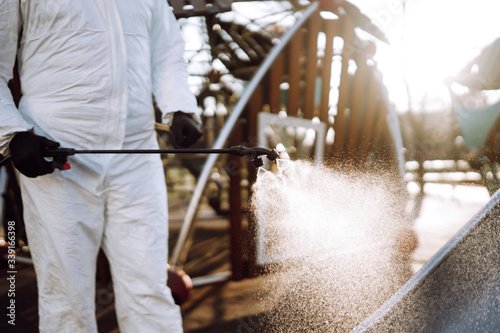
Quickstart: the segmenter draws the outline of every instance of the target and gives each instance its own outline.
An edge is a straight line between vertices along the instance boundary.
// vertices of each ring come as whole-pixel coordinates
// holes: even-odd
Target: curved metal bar
[[[424,330],[430,332],[490,332],[497,331],[500,324],[499,309],[500,280],[498,278],[498,268],[500,261],[500,192],[497,192],[483,208],[448,241],[421,269],[384,304],[367,319],[351,331],[352,333],[397,331],[402,332],[414,332]]]
[[[271,66],[293,37],[319,7],[319,2],[314,2],[302,12],[303,14],[294,26],[289,29],[283,36],[278,44],[272,49],[259,68],[250,82],[248,86],[232,111],[213,146],[215,150],[223,147],[250,99],[258,86]],[[207,159],[197,182],[182,225],[177,242],[173,250],[170,260],[170,266],[179,268],[184,264],[190,247],[187,243],[192,230],[194,220],[201,200],[212,170],[217,160],[218,155],[210,155]]]

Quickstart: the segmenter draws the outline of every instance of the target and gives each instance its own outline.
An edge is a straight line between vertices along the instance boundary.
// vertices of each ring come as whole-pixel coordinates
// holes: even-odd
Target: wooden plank
[[[373,133],[373,139],[372,139],[374,147],[378,147],[383,137],[383,134],[387,132],[388,135],[389,133],[387,126],[387,105],[382,101],[384,100],[379,100],[379,106],[378,108],[376,124]]]
[[[317,51],[318,47],[317,43],[322,21],[320,14],[317,11],[309,20],[307,39],[307,50],[306,66],[305,93],[303,110],[304,118],[309,119],[313,118],[314,108],[314,103],[316,80],[318,73],[318,65],[317,67],[318,60]]]
[[[230,178],[230,232],[231,254],[232,279],[237,281],[244,279],[243,258],[242,219],[242,212],[241,177],[242,161],[241,157],[230,155],[228,163],[225,168]],[[229,142],[231,146],[239,145],[242,141],[242,128],[241,122],[236,125],[235,130],[230,138]]]
[[[256,89],[252,97],[249,102],[247,109],[247,139],[249,146],[256,146],[258,141],[257,116],[260,111],[262,111],[263,101],[263,86],[261,83]],[[248,233],[246,253],[248,257],[248,271],[249,277],[254,277],[258,276],[259,272],[256,261],[256,254],[257,248],[256,244],[257,232],[257,223],[252,214],[247,214],[248,222]],[[257,176],[257,169],[251,165],[251,161],[248,161],[249,166],[247,167],[249,184],[253,184],[256,180]],[[251,198],[251,187],[250,189],[250,196]]]
[[[378,87],[373,77],[373,73],[368,74],[369,79],[367,82],[367,103],[365,111],[365,117],[361,133],[361,140],[358,146],[358,156],[357,161],[364,161],[367,157],[370,144],[371,134],[370,134],[375,126],[375,121],[377,112],[378,96]]]
[[[330,92],[331,88],[331,77],[333,57],[333,42],[334,38],[338,32],[338,20],[325,20],[325,31],[326,39],[325,52],[322,64],[322,69],[321,73],[322,77],[321,98],[319,113],[319,117],[322,122],[328,123],[329,99]]]
[[[362,135],[362,129],[364,114],[364,103],[366,100],[366,81],[368,80],[366,64],[363,58],[358,64],[357,70],[354,76],[353,81],[350,112],[351,115],[346,140],[346,160],[354,162],[358,148],[361,134]]]
[[[250,59],[251,64],[259,64],[262,60],[262,58],[256,53],[252,47],[248,42],[248,40],[241,35],[236,31],[232,29],[231,29],[227,31],[228,33],[236,44],[241,48]]]
[[[175,15],[177,16],[182,15],[184,15],[188,12],[184,10],[185,2],[184,0],[168,0],[169,3],[172,8]]]
[[[214,0],[213,3],[215,5],[219,7],[220,9],[225,10],[231,10],[231,6],[233,1],[231,0]]]
[[[198,0],[194,1],[188,1],[190,5],[191,5],[194,7],[194,11],[198,13],[202,13],[206,11],[208,11],[207,1],[203,0]]]
[[[342,36],[344,41],[344,45],[342,53],[342,60],[339,93],[339,98],[337,106],[337,114],[335,118],[334,128],[335,132],[335,139],[333,145],[333,151],[332,153],[333,161],[342,161],[343,157],[343,152],[345,140],[346,124],[345,114],[349,99],[351,86],[350,82],[351,80],[348,71],[349,60],[351,59],[353,50],[354,34],[354,27],[351,19],[347,16],[341,16],[342,24]]]
[[[288,115],[293,116],[297,116],[300,105],[300,83],[302,79],[302,54],[304,47],[304,38],[305,30],[301,29],[291,41],[288,50],[288,58],[287,69],[289,88],[288,92],[287,111]]]
[[[263,101],[263,86],[261,83],[256,89],[252,96],[252,97],[249,101],[247,108],[247,128],[248,136],[247,140],[250,146],[254,146],[257,145],[258,137],[257,121],[258,113],[262,111]]]
[[[173,12],[176,18],[182,18],[196,16],[212,16],[219,13],[224,12],[232,10],[231,9],[232,0],[168,0],[169,4],[173,8]]]
[[[243,37],[249,46],[257,55],[261,60],[265,58],[267,56],[268,52],[262,45],[260,45],[251,33],[247,33],[243,35]]]
[[[278,113],[281,108],[281,91],[280,86],[283,81],[284,72],[285,68],[284,63],[285,58],[283,53],[278,56],[278,57],[270,69],[269,84],[269,102],[272,113]]]

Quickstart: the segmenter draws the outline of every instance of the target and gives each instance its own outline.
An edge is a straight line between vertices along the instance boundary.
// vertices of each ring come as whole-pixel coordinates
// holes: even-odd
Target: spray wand
[[[77,154],[227,154],[241,156],[251,155],[253,165],[257,168],[263,166],[262,155],[266,155],[269,160],[274,162],[279,156],[279,153],[274,149],[269,149],[261,147],[245,147],[240,145],[227,148],[213,149],[209,148],[191,149],[137,149],[97,150],[81,150],[70,148],[63,148],[45,149],[44,156],[53,158],[53,166],[61,170],[69,169],[69,165],[67,162],[67,157]],[[11,158],[7,157],[0,161],[0,167]]]

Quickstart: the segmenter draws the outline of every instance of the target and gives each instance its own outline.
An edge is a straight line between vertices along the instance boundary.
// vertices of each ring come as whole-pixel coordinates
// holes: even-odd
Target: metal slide
[[[414,276],[389,300],[367,320],[351,332],[500,332],[500,191],[498,191],[484,207]]]

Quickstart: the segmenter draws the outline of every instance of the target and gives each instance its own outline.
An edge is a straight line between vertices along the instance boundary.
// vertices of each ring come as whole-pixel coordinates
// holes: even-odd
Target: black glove
[[[19,132],[14,136],[10,142],[9,147],[12,161],[15,167],[23,174],[28,177],[34,178],[38,176],[48,174],[54,172],[54,166],[44,158],[43,153],[46,148],[56,148],[61,145],[57,142],[53,141],[41,136],[36,135],[30,132]]]
[[[174,114],[171,129],[173,136],[173,143],[175,147],[180,148],[186,148],[193,144],[202,136],[202,132],[198,123],[194,120],[190,114],[184,113],[179,111]]]

